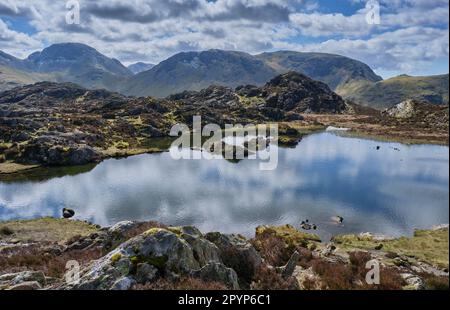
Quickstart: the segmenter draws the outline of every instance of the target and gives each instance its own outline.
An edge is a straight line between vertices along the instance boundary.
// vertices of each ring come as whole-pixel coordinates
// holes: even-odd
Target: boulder
[[[22,272],[9,274],[5,274],[0,276],[0,283],[7,283],[10,285],[8,286],[13,286],[26,282],[36,282],[40,284],[38,285],[45,286],[46,284],[46,279],[44,273],[40,271],[24,271]]]
[[[203,266],[209,263],[222,263],[220,256],[220,251],[218,247],[213,243],[204,238],[201,232],[197,228],[190,226],[183,227],[172,227],[167,229],[177,234],[188,243],[191,247],[193,251],[194,256],[201,266]]]
[[[422,278],[419,277],[413,274],[405,273],[404,273],[400,275],[405,281],[407,283],[407,287],[406,285],[405,289],[414,290],[425,290],[425,284]]]
[[[300,258],[300,253],[299,255],[298,251],[295,251],[291,257],[286,265],[281,267],[277,268],[277,271],[281,274],[284,279],[286,279],[290,278],[293,274],[296,267],[298,263]]]
[[[35,281],[27,281],[29,282],[24,282],[14,285],[9,288],[9,290],[37,290],[42,289],[42,287],[39,282]]]
[[[261,267],[262,259],[260,255],[249,241],[245,238],[243,236],[231,234],[231,235],[222,234],[218,232],[205,234],[205,237],[219,248],[220,252],[220,257],[225,265],[235,270],[239,277],[247,283],[250,283],[256,272]]]
[[[151,281],[157,277],[158,269],[155,267],[149,264],[146,263],[142,263],[137,265],[136,272],[136,277],[135,277],[137,282],[140,283],[144,284]]]
[[[127,290],[131,289],[132,286],[136,284],[136,281],[131,277],[123,277],[119,279],[112,285],[111,290]]]
[[[153,228],[121,244],[111,252],[98,260],[93,262],[82,271],[79,283],[66,284],[64,289],[107,289],[114,289],[127,290],[136,283],[144,283],[155,280],[158,276],[170,280],[175,280],[180,278],[193,276],[205,279],[213,279],[234,288],[237,282],[233,280],[234,272],[222,264],[219,255],[219,249],[214,244],[203,238],[201,234],[196,228],[191,227],[166,228]],[[132,227],[132,223],[123,223],[109,229],[110,231],[122,232],[128,228]]]
[[[71,218],[75,215],[75,211],[71,209],[65,208],[63,208],[62,213],[63,213],[63,217],[67,219],[70,218]]]
[[[209,263],[200,269],[193,272],[192,275],[193,277],[198,278],[204,281],[209,281],[222,283],[226,285],[230,288],[234,290],[239,290],[238,278],[237,274],[233,269],[229,268],[222,264],[218,263]]]

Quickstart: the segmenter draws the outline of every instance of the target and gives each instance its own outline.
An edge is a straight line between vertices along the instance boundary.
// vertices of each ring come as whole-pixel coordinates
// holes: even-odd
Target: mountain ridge
[[[392,107],[407,100],[411,100],[426,101],[433,104],[440,105],[448,105],[449,101],[449,74],[436,75],[430,76],[411,76],[403,74],[402,75],[374,83],[354,82],[346,85],[336,91],[346,99],[354,101],[362,105],[373,107],[381,110]]]
[[[162,98],[185,91],[198,91],[214,85],[234,88],[241,85],[249,85],[262,86],[277,75],[295,71],[327,84],[331,89],[343,97],[356,103],[383,110],[407,99],[427,100],[436,104],[448,103],[448,88],[444,85],[449,75],[443,75],[445,82],[435,82],[436,77],[412,77],[404,75],[384,81],[367,65],[360,61],[347,57],[326,53],[310,53],[287,51],[268,52],[256,55],[252,55],[244,52],[213,49],[205,51],[179,52],[146,71],[152,65],[144,63],[138,63],[125,67],[119,60],[107,57],[88,45],[77,43],[61,43],[52,45],[42,50],[31,54],[24,60],[0,51],[0,91],[30,83],[42,81],[61,82],[72,82],[89,89],[103,88],[130,96],[150,96]]]
[[[275,52],[267,52],[260,54],[254,56],[264,61],[273,68],[280,74],[292,71],[299,72],[319,81],[326,83],[331,89],[335,90],[340,86],[354,80],[365,80],[373,82],[382,81],[381,77],[375,74],[371,68],[366,64],[360,61],[348,57],[335,54],[326,53],[308,52],[279,51]]]
[[[40,51],[32,53],[26,59],[19,59],[3,52],[0,55],[0,64],[18,70],[22,70],[21,74],[27,74],[31,77],[42,77],[41,81],[60,82],[71,82],[90,89],[97,88],[105,88],[113,91],[117,85],[134,74],[116,59],[110,58],[102,54],[95,49],[87,45],[78,43],[61,43],[59,44],[54,44]]]

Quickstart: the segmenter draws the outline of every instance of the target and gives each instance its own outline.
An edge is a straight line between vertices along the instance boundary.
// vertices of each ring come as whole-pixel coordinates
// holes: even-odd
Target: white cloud
[[[19,57],[24,57],[28,55],[27,51],[37,49],[42,47],[41,43],[37,40],[23,33],[11,30],[7,24],[0,17],[0,49]]]
[[[213,48],[241,50],[252,53],[281,49],[308,50],[339,53],[362,60],[376,68],[407,70],[419,64],[424,65],[440,57],[448,56],[448,0],[402,0],[380,1],[382,6],[381,25],[368,25],[365,20],[365,9],[360,10],[349,16],[336,12],[323,13],[323,2],[312,0],[164,0],[113,0],[105,1],[81,0],[81,25],[69,25],[65,23],[66,1],[36,0],[11,1],[5,0],[0,5],[0,16],[25,17],[36,30],[35,34],[29,35],[12,30],[3,21],[0,36],[16,39],[0,41],[0,49],[22,57],[45,45],[68,41],[89,44],[108,56],[117,58],[126,63],[137,61],[147,61],[156,63],[180,51],[209,49]],[[346,6],[356,3],[363,4],[363,0],[348,0]],[[319,43],[303,44],[312,40]]]

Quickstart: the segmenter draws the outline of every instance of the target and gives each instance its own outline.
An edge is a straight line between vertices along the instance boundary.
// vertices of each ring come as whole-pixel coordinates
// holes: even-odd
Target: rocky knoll
[[[419,127],[431,127],[437,129],[449,131],[449,109],[448,105],[444,106],[436,105],[427,102],[414,100],[407,100],[400,103],[391,108],[384,111],[383,113],[395,119],[399,122],[405,124],[415,124]]]
[[[125,221],[108,228],[102,228],[78,221],[46,218],[37,220],[0,223],[0,289],[16,290],[51,289],[114,290],[145,289],[392,289],[448,289],[448,226],[425,231],[416,231],[413,237],[396,239],[376,236],[369,234],[335,236],[329,243],[324,243],[315,235],[300,231],[289,225],[277,227],[263,226],[257,228],[255,236],[249,239],[239,235],[216,232],[204,234],[194,227],[169,227],[153,222],[141,222]],[[367,266],[368,261],[376,261],[380,267],[381,282],[378,286],[366,283]],[[76,260],[80,265],[79,279],[73,277],[72,269],[67,268],[67,263]]]
[[[345,106],[344,101],[324,84],[310,79],[297,73],[288,73],[273,80],[265,86],[260,88],[249,86],[239,87],[236,91],[226,87],[212,86],[199,92],[186,92],[163,99],[126,97],[120,94],[102,90],[88,90],[74,84],[67,83],[63,84],[44,82],[17,88],[0,94],[0,164],[13,163],[43,165],[79,165],[97,161],[113,156],[131,155],[146,152],[160,151],[168,148],[149,146],[148,139],[167,137],[171,127],[177,123],[191,124],[193,115],[201,115],[204,123],[229,124],[256,124],[277,121],[302,120],[300,113],[316,112],[327,113],[341,113]]]
[[[315,81],[303,75],[293,72],[278,76],[273,79],[262,88],[262,96],[265,100],[268,107],[278,108],[285,111],[293,111],[299,113],[340,113],[344,111],[346,107],[344,100],[330,89],[325,83]]]

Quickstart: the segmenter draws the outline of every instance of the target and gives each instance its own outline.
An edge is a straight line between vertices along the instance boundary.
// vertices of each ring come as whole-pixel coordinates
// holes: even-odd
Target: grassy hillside
[[[34,74],[16,69],[11,68],[0,64],[0,92],[11,89],[15,87],[24,85],[28,84],[32,84],[50,77],[42,74]]]
[[[212,85],[216,85],[234,87],[247,84],[258,85],[262,85],[278,74],[262,61],[246,53],[230,51],[214,50],[207,50],[209,51],[197,52],[180,53],[166,60],[149,70],[138,74],[129,79],[129,80],[120,91],[128,95],[164,97],[187,90],[197,91],[208,87]]]
[[[434,104],[448,104],[449,100],[449,90],[448,86],[449,80],[449,74],[444,75],[417,77],[403,75],[386,80],[373,83],[362,81],[351,83],[338,87],[336,91],[340,95],[357,103],[379,109],[384,109],[389,108],[399,103],[409,99],[413,99],[423,101],[427,101]]]
[[[288,71],[295,71],[306,75],[316,80],[326,83],[330,88],[334,90],[343,85],[355,82],[377,82],[383,80],[379,76],[375,74],[369,66],[359,61],[346,57],[338,55],[322,53],[306,53],[286,51],[279,51],[281,52],[265,53],[256,56],[279,73],[284,73]]]

